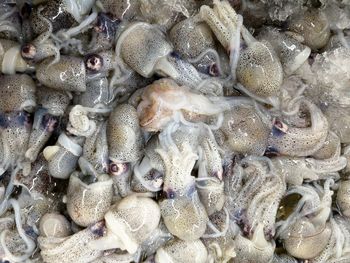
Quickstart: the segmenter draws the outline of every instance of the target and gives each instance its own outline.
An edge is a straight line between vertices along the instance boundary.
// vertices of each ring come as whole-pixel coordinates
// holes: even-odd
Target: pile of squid
[[[160,263],[284,263],[303,262],[321,263],[350,262],[350,150],[350,0],[212,0],[0,0],[0,262],[95,263],[125,263],[129,262]]]

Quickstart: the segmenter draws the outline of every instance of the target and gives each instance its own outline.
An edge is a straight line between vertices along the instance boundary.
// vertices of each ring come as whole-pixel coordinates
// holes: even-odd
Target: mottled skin
[[[50,0],[44,5],[40,7],[34,9],[31,15],[30,19],[33,30],[36,34],[40,34],[48,30],[48,26],[46,22],[41,19],[39,13],[44,17],[48,19],[52,23],[53,33],[61,29],[66,29],[72,27],[76,21],[75,20],[72,14],[69,13],[65,4],[63,0],[56,1],[54,0]]]
[[[332,199],[333,191],[329,190],[333,180],[329,179],[324,183],[324,190],[321,187],[317,188],[307,185],[294,187],[288,193],[299,193],[302,197],[299,201],[296,209],[289,217],[286,221],[279,224],[281,227],[278,231],[286,249],[289,254],[295,257],[305,259],[310,259],[315,257],[321,253],[326,247],[331,237],[332,233],[331,225],[328,220],[331,210]]]
[[[265,100],[278,95],[283,81],[283,71],[281,63],[275,52],[269,43],[264,41],[259,42],[254,40],[252,43],[248,43],[248,47],[241,52],[238,62],[236,74],[237,74],[237,79],[249,93],[257,97]]]
[[[326,45],[331,35],[329,22],[325,14],[321,10],[317,9],[308,9],[307,11],[296,14],[290,18],[288,25],[289,29],[290,30],[299,34],[304,38],[303,42],[313,50],[318,50]]]
[[[290,127],[284,125],[283,122],[275,121],[272,131],[268,140],[268,151],[283,155],[296,156],[306,156],[311,155],[319,150],[323,145],[327,137],[329,127],[328,122],[326,118],[318,107],[314,104],[306,100],[302,101],[307,107],[311,117],[311,126],[306,128]]]
[[[204,207],[198,198],[198,194],[194,187],[194,178],[190,175],[197,157],[192,150],[187,144],[183,144],[181,152],[176,145],[170,145],[167,150],[161,149],[157,150],[163,160],[165,166],[165,170],[163,190],[166,195],[166,199],[160,202],[161,213],[165,224],[170,232],[171,233],[183,240],[190,241],[196,240],[204,234],[208,217]],[[197,225],[194,229],[193,225]]]
[[[156,74],[174,79],[178,83],[182,85],[186,85],[191,87],[195,87],[201,83],[202,79],[194,66],[179,57],[165,37],[162,31],[150,24],[138,22],[140,23],[134,23],[128,26],[119,37],[116,49],[116,55],[121,58],[130,68],[142,76],[148,78]]]
[[[144,143],[139,123],[136,109],[132,105],[128,104],[123,104],[116,107],[113,111],[109,117],[107,125],[107,140],[109,147],[109,158],[114,162],[119,162],[123,163],[128,162],[134,162],[138,160],[142,155],[144,151],[142,151]]]
[[[62,263],[69,263],[73,262],[86,263],[93,261],[103,255],[103,250],[96,250],[88,245],[94,240],[98,240],[103,232],[104,227],[103,223],[99,222],[92,226],[78,232],[70,236],[64,237],[49,237],[39,236],[38,240],[39,246],[41,250],[40,254],[45,262]]]
[[[155,262],[157,263],[170,262],[175,263],[179,262],[186,263],[203,263],[207,262],[208,253],[204,245],[201,240],[189,241],[184,241],[176,238],[168,242],[162,247],[158,249],[155,258]]]
[[[59,62],[52,64],[52,59],[49,57],[36,66],[36,76],[40,83],[52,89],[68,91],[83,92],[86,90],[86,71],[85,67],[84,62],[81,58],[70,56],[61,56]]]
[[[227,155],[235,153],[253,155],[263,155],[265,151],[270,131],[268,126],[254,108],[252,105],[241,105],[224,112],[224,116],[223,122],[219,130],[215,132],[218,143],[225,151]]]
[[[104,11],[109,13],[112,14],[113,18],[121,20],[131,20],[137,16],[138,16],[139,12],[140,5],[140,1],[120,0],[122,1],[104,0],[100,0],[101,6],[103,7]]]
[[[301,44],[295,39],[280,31],[275,28],[270,27],[266,27],[259,33],[258,40],[265,40],[269,42],[272,46],[281,61],[283,68],[284,72],[288,75],[292,74],[296,70],[307,60],[311,52],[310,48]]]
[[[54,146],[47,146],[43,151],[45,158],[48,162],[49,171],[52,176],[56,178],[67,179],[72,172],[75,171],[79,158],[82,154],[82,149],[81,144],[82,146],[81,138],[76,138],[67,136],[63,132],[60,136],[58,140]]]
[[[215,42],[212,33],[208,27],[205,23],[198,23],[193,20],[193,18],[188,18],[178,23],[173,27],[169,33],[170,39],[174,46],[174,49],[182,55],[186,59],[193,59],[199,56],[204,50],[211,48],[215,48]]]
[[[1,174],[10,167],[21,163],[24,159],[24,155],[28,147],[30,135],[32,124],[32,120],[30,116],[27,112],[23,111],[14,111],[9,113],[0,113],[0,131],[2,146],[2,156],[0,168],[0,172]]]
[[[102,238],[89,243],[92,248],[103,250],[114,249],[118,248],[122,250],[126,250],[129,254],[134,254],[142,243],[149,238],[152,233],[158,226],[160,219],[160,213],[158,204],[150,198],[141,196],[143,195],[133,194],[135,195],[130,195],[124,198],[119,202],[112,206],[110,210],[105,215],[105,220],[107,229]]]
[[[103,219],[104,215],[109,209],[111,205],[113,196],[113,180],[106,175],[102,175],[98,177],[96,182],[89,184],[83,183],[79,177],[79,173],[73,173],[70,177],[70,179],[67,191],[67,209],[68,213],[74,222],[79,225],[85,227],[89,225],[93,224]]]
[[[14,75],[0,75],[0,94],[1,98],[0,105],[0,112],[6,113],[7,112],[19,111],[24,110],[32,113],[36,105],[36,97],[35,95],[36,91],[36,87],[34,82],[30,76],[25,74],[16,74]]]

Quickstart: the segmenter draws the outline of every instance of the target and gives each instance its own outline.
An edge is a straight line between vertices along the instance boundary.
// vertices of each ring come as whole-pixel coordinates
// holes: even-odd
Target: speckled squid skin
[[[208,26],[204,23],[200,23],[196,22],[193,18],[188,18],[178,23],[170,30],[169,35],[170,39],[174,46],[175,50],[181,54],[185,59],[193,59],[199,56],[203,52],[207,49],[211,48],[215,48],[215,43],[212,32]]]
[[[165,224],[170,232],[182,240],[191,241],[198,239],[204,234],[208,217],[205,208],[199,199],[197,191],[195,190],[194,179],[191,174],[196,158],[191,148],[187,144],[183,144],[181,152],[175,145],[171,145],[167,150],[161,149],[157,150],[163,160],[165,166],[165,170],[163,190],[165,193],[167,198],[160,202],[161,213]],[[191,225],[196,225],[196,228],[192,228]]]
[[[104,223],[98,222],[92,226],[78,232],[70,236],[64,237],[49,237],[39,236],[38,240],[41,251],[40,253],[42,257],[45,262],[60,263],[69,263],[73,262],[86,263],[93,261],[103,255],[103,251],[94,249],[89,246],[89,243],[94,240],[98,240],[100,238],[104,228]]]
[[[289,30],[293,31],[299,34],[304,38],[303,42],[313,50],[318,50],[326,45],[331,35],[330,26],[329,22],[326,16],[322,10],[318,9],[311,9],[291,16],[288,22],[288,26]]]
[[[323,145],[327,137],[328,133],[329,126],[328,122],[326,118],[318,107],[309,101],[304,101],[309,110],[311,117],[311,127],[301,128],[295,127],[291,127],[281,128],[281,123],[277,122],[273,125],[272,131],[268,140],[268,151],[283,155],[296,156],[307,156],[317,152]]]
[[[168,242],[162,247],[158,249],[155,258],[155,263],[171,262],[194,263],[203,263],[207,262],[208,254],[207,250],[203,243],[199,240],[191,241],[184,241],[176,238]]]
[[[40,108],[35,112],[33,126],[31,132],[28,147],[28,149],[25,154],[26,158],[30,160],[31,162],[35,161],[35,160],[42,149],[51,136],[58,124],[59,120],[56,116],[53,116],[47,113],[45,109]]]
[[[48,30],[47,23],[42,20],[39,16],[39,11],[42,16],[46,18],[52,23],[53,32],[59,31],[57,30],[69,28],[74,25],[75,21],[73,15],[68,12],[67,7],[64,0],[58,0],[60,1],[53,0],[49,0],[46,4],[42,6],[42,10],[36,8],[31,14],[30,19],[33,30],[36,34],[40,34]]]
[[[110,210],[105,214],[106,230],[103,236],[98,240],[93,241],[89,245],[94,248],[103,250],[114,249],[118,248],[122,250],[126,250],[128,253],[133,254],[137,251],[140,245],[149,238],[154,230],[158,227],[160,219],[160,213],[158,204],[152,199],[141,194],[131,194],[124,198],[119,202],[112,206]]]
[[[51,58],[48,58],[36,66],[36,76],[39,81],[44,85],[48,87],[53,89],[67,91],[84,92],[86,89],[86,71],[83,59],[77,57],[69,56],[61,56],[59,61],[55,64],[51,64],[52,60]]]
[[[77,138],[69,136],[63,133],[58,139],[55,146],[47,146],[43,151],[45,158],[48,162],[49,171],[52,176],[56,178],[67,179],[72,172],[74,172],[78,162],[79,157],[82,155],[82,149],[81,145],[82,143],[81,138]]]
[[[225,150],[226,154],[244,154],[260,156],[264,154],[266,148],[270,130],[267,124],[262,119],[252,105],[241,105],[224,112],[223,122],[219,130],[215,132],[216,138],[220,146]]]
[[[68,213],[72,219],[75,223],[81,226],[86,227],[99,221],[102,220],[105,214],[109,209],[111,205],[113,196],[113,183],[112,179],[107,176],[105,176],[104,180],[99,180],[96,182],[88,185],[80,180],[78,173],[73,173],[70,177],[69,183],[67,191],[67,209]]]
[[[0,105],[0,112],[11,112],[24,110],[32,113],[36,105],[36,87],[34,82],[30,76],[25,74],[17,74],[13,75],[0,75],[0,94],[1,98]]]
[[[8,113],[0,113],[0,132],[2,145],[2,149],[3,153],[1,166],[0,166],[2,173],[11,166],[13,166],[19,163],[24,160],[24,154],[28,147],[29,140],[32,124],[32,120],[30,114],[24,111],[16,111]]]
[[[121,56],[126,64],[141,75],[145,77],[149,77],[154,74],[154,69],[159,59],[166,56],[172,51],[172,47],[166,40],[164,35],[159,31],[154,28],[149,24],[145,23],[137,23],[132,25],[122,34],[126,35],[124,40],[121,44]]]
[[[281,63],[278,58],[277,55],[269,43],[264,41],[260,42],[256,41],[248,45],[248,47],[241,52],[238,62],[236,74],[237,74],[237,79],[251,94],[264,99],[271,97],[278,96],[283,80],[283,71]]]
[[[134,162],[141,158],[143,151],[144,141],[141,133],[141,129],[139,123],[136,109],[132,105],[128,104],[123,104],[116,107],[109,117],[107,127],[107,140],[109,147],[109,158],[114,162],[119,162],[123,163],[128,162]]]
[[[324,185],[324,189],[320,188],[316,190],[316,187],[308,186],[298,186],[288,192],[291,193],[297,193],[304,197],[298,201],[304,206],[301,206],[298,203],[299,209],[297,217],[282,230],[281,239],[283,240],[284,246],[289,254],[295,257],[303,259],[311,259],[319,255],[326,247],[332,235],[332,229],[330,221],[329,223],[329,218],[331,211],[332,198],[333,192],[330,188],[332,181],[331,179],[327,179]]]

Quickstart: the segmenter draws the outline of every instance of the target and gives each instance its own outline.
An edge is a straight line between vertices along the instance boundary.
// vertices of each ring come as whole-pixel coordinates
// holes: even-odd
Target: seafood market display
[[[0,1],[0,263],[298,263],[350,263],[350,0],[4,0]]]

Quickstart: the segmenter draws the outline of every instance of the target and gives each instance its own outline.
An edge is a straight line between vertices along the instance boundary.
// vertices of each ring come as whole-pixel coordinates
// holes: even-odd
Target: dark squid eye
[[[93,55],[88,55],[85,61],[85,65],[88,70],[92,72],[96,72],[100,71],[103,66],[103,58],[97,54],[91,54]]]
[[[27,60],[34,59],[35,55],[36,55],[37,51],[35,46],[31,44],[25,44],[24,46],[23,44],[21,51],[21,55],[23,59],[29,59]]]
[[[115,176],[119,176],[126,173],[130,168],[130,164],[128,163],[115,163],[113,161],[110,165],[109,170],[111,174]]]

